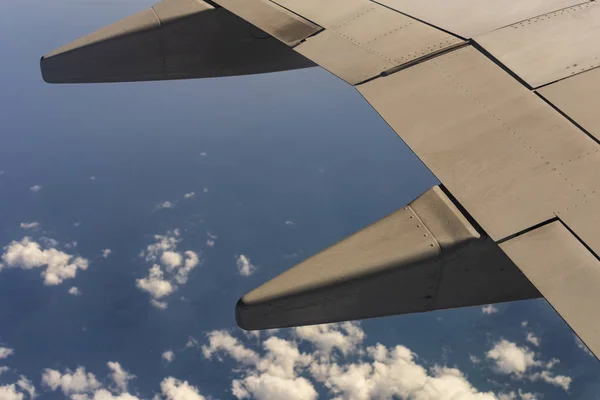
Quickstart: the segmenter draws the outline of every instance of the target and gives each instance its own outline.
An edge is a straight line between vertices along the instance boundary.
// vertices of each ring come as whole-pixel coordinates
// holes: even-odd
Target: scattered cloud
[[[12,348],[4,347],[0,347],[0,360],[3,359],[5,359],[10,356],[14,354],[14,350]]]
[[[535,353],[534,353],[525,347],[521,347],[512,342],[502,339],[494,345],[492,349],[487,352],[486,357],[494,361],[498,372],[509,375],[510,374],[518,376],[522,376],[529,368],[541,365],[541,362],[535,360]]]
[[[171,363],[175,358],[175,355],[173,351],[169,350],[166,351],[162,353],[162,357],[167,363]]]
[[[483,314],[487,314],[487,315],[496,313],[500,310],[497,307],[492,304],[491,304],[481,307]]]
[[[253,274],[257,269],[251,262],[249,258],[246,256],[242,254],[237,257],[236,263],[238,270],[239,274],[243,276],[249,276]]]
[[[83,394],[92,392],[100,388],[101,386],[93,373],[87,373],[84,367],[79,367],[74,371],[68,369],[63,373],[53,369],[45,369],[42,375],[42,384],[54,391],[60,389],[64,395],[69,396],[77,394]]]
[[[479,364],[481,363],[481,359],[474,355],[470,355],[469,357],[471,362],[474,364]]]
[[[215,243],[215,241],[213,240],[208,239],[206,242],[207,246],[210,247],[214,247]]]
[[[20,223],[20,228],[30,230],[35,230],[40,228],[41,224],[38,222],[24,222]]]
[[[573,337],[574,335],[575,342],[578,348],[582,349],[587,355],[594,357],[593,353],[591,351],[583,342],[578,336],[574,334]]]
[[[195,197],[195,193],[193,192],[188,192],[190,193],[185,193],[184,195],[184,199],[190,199],[194,197]]]
[[[197,339],[191,336],[189,336],[188,340],[185,345],[185,348],[201,348]]]
[[[102,253],[102,257],[104,258],[108,258],[108,257],[112,252],[112,250],[107,248],[101,251]]]
[[[205,152],[201,152],[200,155],[204,157],[205,156],[208,154]]]
[[[34,185],[29,188],[30,191],[35,192],[39,192],[42,188],[42,186],[40,185]]]
[[[73,241],[69,242],[65,244],[65,248],[73,248],[77,247],[78,243],[77,241]]]
[[[0,376],[6,372],[10,370],[10,368],[6,366],[0,366]]]
[[[528,321],[524,320],[526,321],[522,321],[521,323],[521,327],[527,327],[528,325]]]
[[[17,389],[17,385],[11,384],[0,386],[0,399],[5,400],[25,400],[25,394],[19,389]]]
[[[162,393],[166,398],[168,400],[205,400],[205,396],[201,395],[198,388],[189,384],[187,381],[183,381],[176,379],[172,377],[169,377],[164,379],[161,383],[161,389]]]
[[[208,188],[204,187],[206,188],[203,188],[203,192],[205,193],[208,192]]]
[[[4,248],[5,251],[1,258],[6,267],[20,268],[26,270],[36,268],[46,267],[41,274],[44,279],[44,285],[56,285],[61,284],[64,280],[74,278],[78,270],[86,270],[89,264],[87,259],[70,255],[53,247],[45,249],[41,248],[40,244],[33,241],[28,237],[24,237],[20,242],[14,241]]]
[[[174,208],[175,204],[173,202],[169,201],[164,201],[164,202],[157,204],[157,209],[169,209]]]
[[[537,347],[539,347],[540,343],[540,339],[531,332],[528,332],[526,338],[527,342],[531,343],[532,344]]]
[[[569,388],[573,378],[562,375],[554,375],[551,371],[545,370],[543,371],[534,373],[529,377],[532,381],[536,381],[540,380],[547,383],[561,388],[568,392]]]
[[[90,179],[91,180],[93,181],[97,179],[96,178],[95,176],[91,176]]]
[[[76,287],[71,287],[68,291],[68,293],[72,295],[77,296],[81,295],[81,294],[80,290]]]
[[[107,365],[112,372],[111,373],[112,378],[117,388],[121,392],[126,392],[128,389],[128,381],[137,377],[131,374],[125,370],[121,367],[120,363],[116,362],[108,362]]]
[[[79,222],[74,222],[73,225],[75,227],[79,227],[81,223]]]
[[[34,399],[36,396],[36,391],[35,387],[32,382],[23,375],[22,374],[17,382],[17,386],[29,395],[29,399]]]
[[[294,225],[294,222],[290,220],[286,220],[288,221],[285,221],[285,225]]]
[[[187,283],[189,275],[193,269],[201,263],[199,255],[195,251],[187,250],[182,253],[177,250],[177,246],[180,241],[180,231],[176,229],[172,231],[168,231],[166,235],[154,235],[155,243],[148,245],[145,250],[140,251],[140,257],[144,258],[146,261],[155,263],[150,269],[147,277],[135,280],[138,288],[147,292],[152,296],[151,304],[156,307],[163,310],[167,308],[167,302],[158,300],[173,293],[178,289],[178,285],[183,285]]]
[[[362,400],[377,398],[385,399],[392,398],[419,400],[499,400],[493,392],[479,392],[458,369],[439,366],[427,368],[417,362],[417,356],[404,346],[387,347],[381,344],[365,347],[364,342],[365,334],[357,323],[346,323],[350,325],[338,324],[324,325],[314,331],[307,332],[288,330],[281,333],[290,335],[289,339],[271,335],[263,341],[261,351],[252,350],[226,331],[210,331],[207,336],[208,344],[201,347],[205,358],[221,361],[223,356],[231,357],[238,364],[233,368],[234,376],[231,383],[232,394],[239,399],[251,398],[260,400],[278,398],[312,400],[318,397],[312,378],[323,386],[329,393],[328,398]],[[358,360],[341,363],[346,355],[355,352],[363,355]],[[308,352],[301,352],[299,347],[306,348]],[[318,336],[323,333],[324,339]]]

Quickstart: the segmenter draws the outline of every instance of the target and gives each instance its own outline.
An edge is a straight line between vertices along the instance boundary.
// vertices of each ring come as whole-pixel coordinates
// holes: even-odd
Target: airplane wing
[[[42,75],[47,82],[102,82],[209,77],[267,72],[320,65],[355,88],[442,182],[391,215],[315,255],[242,297],[235,310],[238,323],[243,329],[260,329],[339,321],[533,298],[544,296],[596,356],[600,356],[600,322],[595,313],[600,300],[600,52],[600,3],[596,1],[556,0],[524,2],[517,0],[272,0],[165,0],[152,8],[92,34],[42,57]]]

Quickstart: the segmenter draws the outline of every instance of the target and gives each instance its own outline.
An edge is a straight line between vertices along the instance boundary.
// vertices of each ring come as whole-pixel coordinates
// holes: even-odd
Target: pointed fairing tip
[[[315,65],[284,44],[272,38],[261,39],[252,34],[251,24],[222,8],[216,8],[202,0],[165,0],[150,8],[101,29],[62,47],[42,57],[40,63],[42,78],[49,83],[77,83],[142,81],[198,78],[241,75],[270,72],[309,67]]]
[[[267,329],[334,322],[492,303],[539,297],[539,293],[492,240],[477,231],[442,190],[436,186],[405,207],[297,265],[242,297],[236,305],[236,322],[244,330]]]

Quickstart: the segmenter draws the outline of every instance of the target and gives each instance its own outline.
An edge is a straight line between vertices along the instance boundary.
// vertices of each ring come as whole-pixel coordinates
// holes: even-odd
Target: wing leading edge
[[[235,311],[239,325],[249,330],[337,321],[531,298],[543,295],[596,355],[600,355],[600,321],[595,318],[593,307],[600,300],[600,150],[596,108],[577,102],[600,98],[600,80],[596,72],[600,62],[600,42],[597,38],[600,7],[597,2],[558,0],[533,4],[523,10],[519,0],[509,0],[502,4],[503,15],[488,13],[478,0],[457,0],[443,5],[446,13],[423,8],[420,0],[381,0],[386,6],[367,0],[215,0],[210,4],[197,0],[166,0],[151,9],[66,46],[42,58],[43,78],[50,82],[94,82],[191,78],[259,73],[319,65],[353,85],[443,183],[444,190],[435,187],[404,208],[305,261],[241,298]],[[586,90],[573,92],[583,83]]]

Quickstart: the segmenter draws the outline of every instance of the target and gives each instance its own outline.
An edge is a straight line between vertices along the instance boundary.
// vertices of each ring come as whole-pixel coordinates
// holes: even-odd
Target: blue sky
[[[152,4],[142,1],[7,1],[0,16],[0,52],[3,56],[0,99],[0,250],[5,265],[0,271],[0,367],[0,398],[28,399],[31,386],[41,399],[170,399],[291,398],[290,389],[303,399],[366,398],[446,399],[453,389],[463,393],[461,399],[600,399],[600,372],[597,361],[578,345],[571,331],[544,300],[376,319],[356,323],[248,334],[235,328],[233,309],[239,296],[307,257],[401,207],[437,182],[431,174],[353,89],[319,68],[274,74],[220,79],[126,84],[56,86],[42,83],[38,57],[54,48]],[[148,272],[157,263],[162,276]]]

